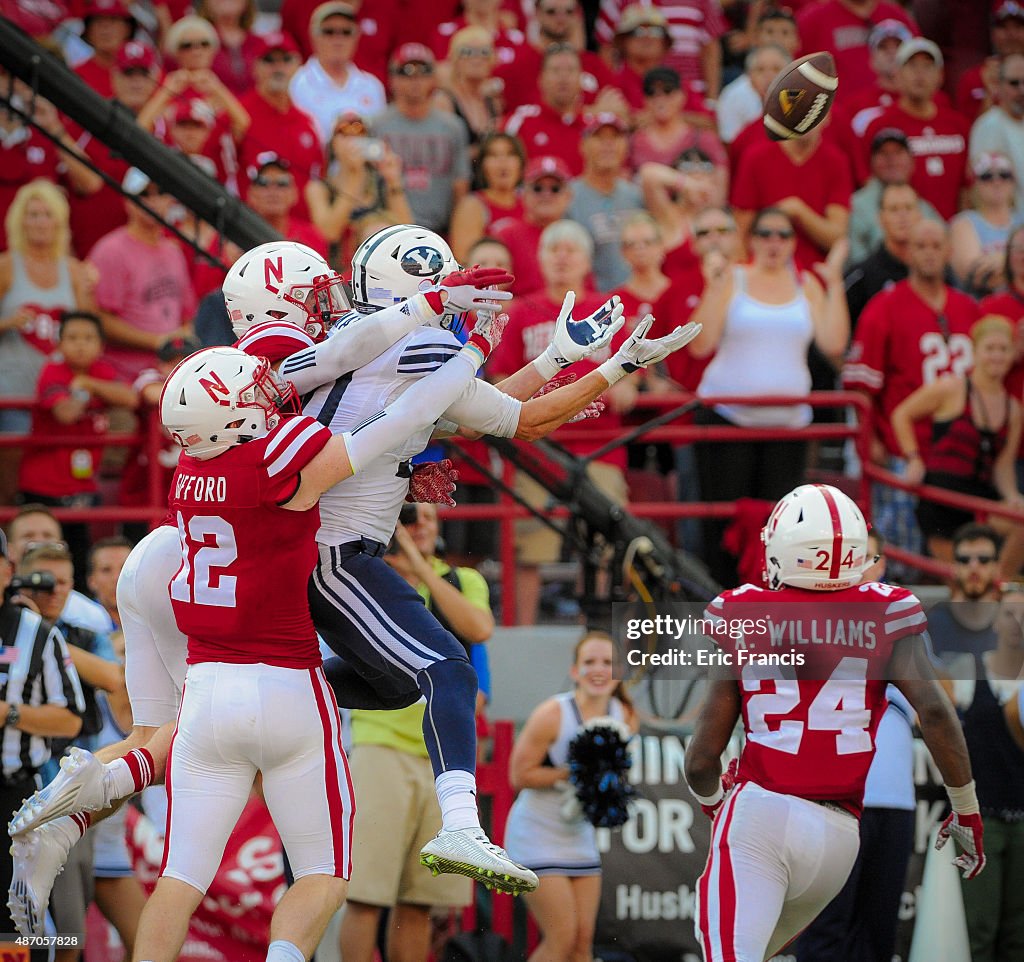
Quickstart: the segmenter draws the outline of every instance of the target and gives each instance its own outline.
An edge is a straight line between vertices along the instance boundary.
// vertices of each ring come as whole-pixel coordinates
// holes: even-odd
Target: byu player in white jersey
[[[425,697],[424,738],[432,764],[442,817],[442,832],[422,849],[421,861],[434,870],[463,874],[506,892],[532,891],[538,883],[534,873],[516,863],[488,839],[480,825],[476,801],[475,673],[460,642],[429,613],[419,594],[382,559],[409,487],[409,460],[425,448],[432,432],[424,429],[321,497],[320,564],[310,584],[310,606],[319,634],[360,678],[350,673],[351,687],[333,675],[341,704],[374,709],[399,707]],[[473,383],[445,413],[445,419],[474,432],[533,440],[549,433],[624,375],[663,358],[696,336],[697,331],[679,329],[657,342],[643,339],[654,319],[648,317],[615,356],[580,381],[550,394],[574,399],[557,418],[535,419],[531,401],[525,404],[481,380]],[[460,288],[463,281],[448,245],[437,234],[415,226],[401,225],[379,231],[361,246],[353,258],[352,292],[358,314],[342,319],[341,325],[356,325],[399,302]],[[357,432],[376,419],[381,408],[460,351],[460,342],[454,333],[431,328],[415,331],[354,372],[318,389],[304,404],[304,411],[337,432]],[[622,311],[615,298],[586,321],[570,323],[571,297],[556,324],[556,343],[519,375],[518,387],[528,397],[562,367],[608,344]],[[285,361],[280,372],[287,378],[302,367],[301,354]]]

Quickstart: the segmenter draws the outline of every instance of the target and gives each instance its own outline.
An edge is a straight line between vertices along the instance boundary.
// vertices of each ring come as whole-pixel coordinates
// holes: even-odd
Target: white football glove
[[[612,358],[604,362],[597,370],[613,385],[623,377],[637,370],[659,362],[697,337],[703,328],[699,323],[691,322],[682,327],[676,327],[671,333],[660,338],[647,340],[646,336],[654,321],[653,315],[647,314],[637,325],[633,332]]]
[[[572,316],[576,293],[570,290],[565,296],[558,316],[552,341],[545,350],[534,362],[539,373],[547,380],[554,376],[558,371],[606,347],[624,323],[623,306],[618,296],[613,296],[589,317],[576,321]]]

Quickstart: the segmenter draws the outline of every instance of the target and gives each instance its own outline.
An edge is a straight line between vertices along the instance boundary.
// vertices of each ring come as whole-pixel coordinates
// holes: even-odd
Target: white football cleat
[[[91,752],[74,746],[60,762],[60,772],[52,781],[24,801],[9,824],[9,833],[12,837],[38,827],[59,817],[79,812],[90,812],[104,809],[109,805],[104,788],[105,767]]]
[[[469,828],[458,830],[443,830],[421,850],[420,862],[436,876],[443,873],[467,876],[484,885],[487,889],[514,895],[535,891],[538,885],[538,878],[531,870],[511,860],[503,848],[491,842],[481,828]]]
[[[23,937],[44,935],[46,914],[52,888],[56,877],[63,871],[72,843],[58,826],[44,825],[15,838],[10,850],[13,857],[13,873],[7,905],[17,930]]]

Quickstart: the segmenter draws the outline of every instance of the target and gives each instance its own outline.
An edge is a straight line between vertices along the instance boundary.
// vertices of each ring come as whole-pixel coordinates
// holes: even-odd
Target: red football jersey
[[[316,534],[320,521],[318,507],[304,512],[289,511],[280,506],[297,491],[300,470],[329,442],[332,432],[314,419],[302,415],[285,419],[266,436],[238,446],[212,459],[200,460],[183,453],[173,480],[169,501],[182,544],[183,561],[169,588],[178,628],[188,637],[188,662],[260,663],[303,670],[321,665],[321,657],[307,601],[307,582],[317,562]]]
[[[713,625],[704,629],[730,658],[740,687],[746,740],[740,759],[738,780],[754,782],[770,791],[811,799],[834,801],[858,816],[862,808],[865,781],[875,752],[875,732],[887,705],[885,694],[889,663],[896,640],[925,632],[927,621],[919,600],[906,588],[870,583],[828,593],[786,587],[776,592],[748,584],[721,594],[706,609],[705,616]],[[790,667],[754,663],[752,658],[762,655],[804,656]],[[732,629],[747,620],[755,623],[738,640],[731,637]]]
[[[867,125],[863,134],[861,160],[864,170],[868,170],[871,141],[879,131],[888,128],[898,128],[906,134],[915,160],[914,171],[910,181],[920,197],[930,202],[944,219],[952,218],[959,208],[960,192],[966,183],[970,124],[959,114],[949,108],[939,105],[934,117],[926,120],[910,115],[897,104],[892,104]]]
[[[946,373],[966,375],[972,366],[973,350],[968,331],[979,316],[978,305],[967,295],[948,287],[944,313],[938,313],[922,300],[907,281],[901,281],[871,299],[861,315],[842,375],[843,388],[864,391],[875,397],[875,424],[880,437],[893,454],[902,455],[891,428],[890,415],[897,405],[918,388]],[[919,449],[926,452],[930,443],[930,425],[926,419],[914,424]]]
[[[232,346],[252,356],[265,357],[273,364],[277,364],[299,351],[314,346],[314,342],[302,329],[285,321],[269,321],[254,325]]]

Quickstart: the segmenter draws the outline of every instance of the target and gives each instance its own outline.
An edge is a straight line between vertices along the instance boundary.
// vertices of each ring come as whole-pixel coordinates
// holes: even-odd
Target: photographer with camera
[[[419,864],[420,849],[437,834],[442,822],[434,788],[434,778],[422,732],[425,702],[394,711],[352,711],[351,771],[357,800],[352,853],[353,872],[341,925],[341,954],[345,962],[372,962],[381,912],[390,908],[387,939],[391,959],[426,960],[430,950],[432,906],[468,906],[472,896],[471,880],[455,875],[430,876]],[[437,556],[438,516],[435,504],[406,504],[386,558],[389,564],[415,588],[435,617],[461,641],[477,666],[473,651],[483,649],[494,628],[487,585],[482,576],[471,568],[453,568]],[[409,791],[395,792],[395,785],[408,785]],[[481,691],[486,690],[485,678],[481,677]]]
[[[72,738],[81,728],[84,702],[77,674],[70,664],[70,655],[64,638],[54,626],[40,616],[33,599],[43,593],[52,580],[39,576],[14,578],[5,535],[0,530],[0,589],[3,599],[0,609],[0,719],[3,725],[3,737],[0,743],[0,811],[11,812],[41,784],[36,776],[40,768],[50,758],[50,738]],[[0,896],[8,891],[13,873],[13,858],[6,844],[0,846]],[[0,923],[5,931],[14,931],[14,924],[4,908],[0,913],[7,918]]]

